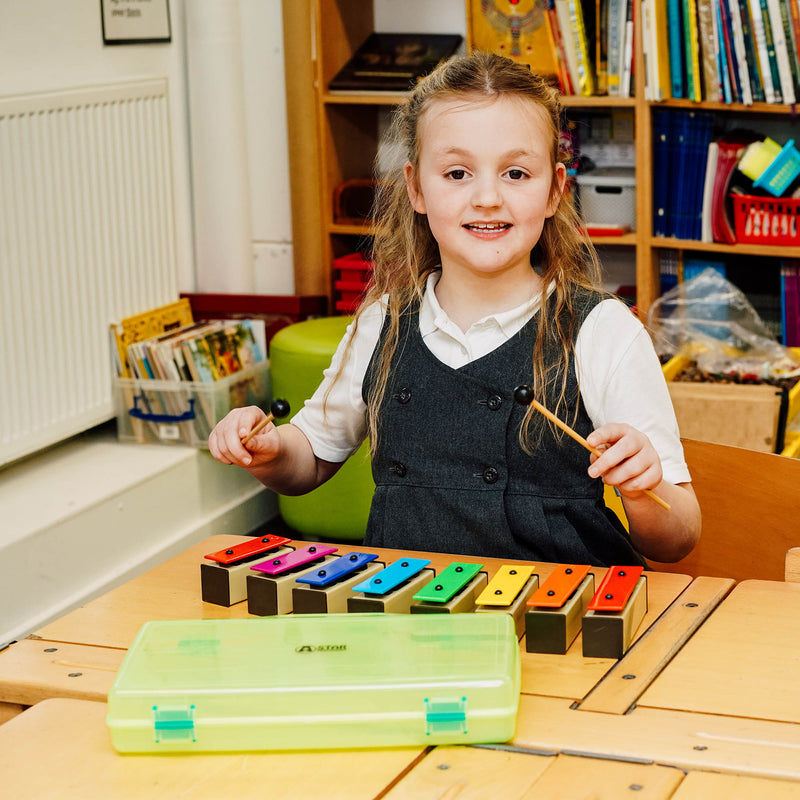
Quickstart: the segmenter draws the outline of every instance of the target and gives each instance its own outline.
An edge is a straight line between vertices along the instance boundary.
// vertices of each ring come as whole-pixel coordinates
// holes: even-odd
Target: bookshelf
[[[308,112],[293,116],[290,109],[290,124],[301,125],[305,144],[292,166],[293,193],[304,199],[292,203],[307,208],[306,219],[318,219],[318,237],[296,269],[298,284],[333,298],[333,260],[353,251],[369,231],[368,225],[336,222],[333,206],[334,191],[343,181],[371,178],[383,117],[403,96],[386,93],[332,93],[326,89],[330,80],[374,27],[373,4],[359,0],[305,0],[306,4],[284,3],[284,15],[308,14],[313,36],[305,45],[305,55],[295,46],[293,59],[299,63],[306,56],[313,64],[313,110],[316,120],[311,131]],[[595,238],[602,260],[604,248],[622,247],[631,252],[635,262],[636,302],[641,319],[660,294],[660,255],[665,251],[684,253],[733,254],[775,259],[785,258],[800,258],[800,247],[708,243],[653,235],[653,112],[657,109],[709,111],[717,115],[782,117],[791,125],[794,107],[762,103],[752,105],[672,99],[660,102],[645,100],[645,74],[641,20],[637,15],[635,27],[633,97],[583,96],[564,96],[566,112],[601,112],[616,109],[631,109],[634,119],[635,176],[636,180],[635,230],[622,236]],[[288,93],[299,92],[309,98],[308,80],[297,76],[288,80]],[[318,153],[318,162],[310,164],[311,147]],[[317,231],[309,231],[312,241]]]

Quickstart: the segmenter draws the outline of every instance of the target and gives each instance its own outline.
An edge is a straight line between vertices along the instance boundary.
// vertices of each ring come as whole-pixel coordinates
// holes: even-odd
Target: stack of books
[[[111,324],[112,362],[116,377],[115,381],[119,438],[124,441],[183,443],[203,447],[212,428],[231,408],[251,404],[269,404],[269,385],[265,326],[262,319],[241,319],[194,322],[188,300],[183,300]]]

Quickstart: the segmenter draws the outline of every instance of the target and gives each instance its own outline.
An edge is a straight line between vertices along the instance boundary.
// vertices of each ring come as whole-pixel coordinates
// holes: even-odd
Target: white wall
[[[177,271],[181,289],[194,289],[194,279],[187,122],[183,44],[183,0],[171,1],[172,43],[164,44],[103,46],[99,0],[25,0],[21,2],[3,0],[0,15],[0,96],[14,95],[156,77],[167,77],[169,83],[171,128],[173,155]]]
[[[172,40],[169,44],[103,45],[99,0],[0,0],[0,97],[153,77],[166,77],[169,84],[174,185],[177,274],[181,291],[197,290],[192,203],[192,184],[186,51],[185,0],[170,0]],[[247,157],[249,161],[255,291],[285,295],[294,291],[292,259],[281,6],[280,0],[239,0],[246,114]]]

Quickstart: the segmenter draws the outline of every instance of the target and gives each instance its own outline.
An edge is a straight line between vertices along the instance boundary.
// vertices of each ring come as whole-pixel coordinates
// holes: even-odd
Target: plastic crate
[[[576,179],[580,204],[581,216],[587,226],[610,224],[635,228],[635,205],[636,191],[634,170],[627,168],[599,168],[590,172],[578,175]]]
[[[800,199],[761,197],[731,194],[734,208],[734,225],[737,242],[770,245],[800,245]]]
[[[113,386],[117,420],[118,441],[126,442],[170,444],[207,448],[208,437],[215,424],[234,407],[253,405],[268,408],[271,401],[271,388],[268,362],[262,362],[216,381],[207,383],[182,381],[148,380],[116,378]]]
[[[354,314],[372,278],[372,262],[364,258],[362,253],[352,253],[334,260],[334,304],[336,311],[348,314]]]

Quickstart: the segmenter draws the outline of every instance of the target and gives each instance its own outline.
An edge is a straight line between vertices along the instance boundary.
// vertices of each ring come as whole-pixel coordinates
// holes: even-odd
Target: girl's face
[[[539,240],[545,220],[555,213],[565,181],[566,170],[563,164],[556,164],[557,191],[553,193],[552,136],[544,111],[534,102],[521,98],[436,100],[420,117],[418,133],[420,148],[418,169],[407,163],[404,171],[411,203],[418,213],[427,215],[431,231],[439,246],[443,275],[486,276],[502,274],[531,279],[530,252]]]

